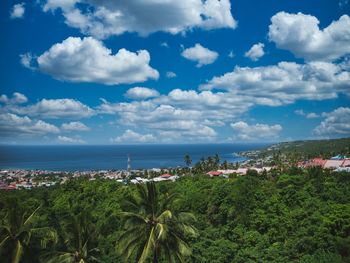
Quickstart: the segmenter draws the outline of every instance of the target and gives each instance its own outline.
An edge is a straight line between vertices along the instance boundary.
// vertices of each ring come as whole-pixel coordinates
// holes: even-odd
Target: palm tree
[[[189,155],[190,154],[186,154],[184,157],[184,160],[187,167],[189,167],[192,163],[192,161]]]
[[[218,169],[220,164],[220,160],[221,160],[219,155],[217,154],[215,154],[214,160],[215,168]]]
[[[25,257],[23,256],[29,257],[30,252],[32,249],[31,247],[36,239],[40,239],[40,248],[46,248],[49,242],[56,242],[57,238],[56,232],[48,227],[35,227],[34,225],[37,213],[40,208],[40,206],[30,213],[20,208],[16,199],[8,203],[9,205],[6,215],[0,226],[0,257],[8,259],[8,262],[17,263],[21,261]]]
[[[51,263],[81,263],[100,262],[95,256],[100,252],[96,247],[92,247],[91,244],[94,240],[95,232],[91,223],[89,222],[87,214],[83,213],[83,214],[74,215],[70,215],[60,227],[60,231],[59,232],[64,243],[62,247],[56,251],[51,252],[47,253],[43,256],[44,262]]]
[[[120,237],[118,243],[118,249],[121,255],[128,261],[132,255],[135,255],[137,262],[143,262],[152,256],[154,263],[157,263],[163,257],[169,262],[183,262],[184,257],[191,255],[191,250],[185,240],[187,237],[196,236],[197,231],[191,224],[195,219],[192,214],[183,212],[177,214],[170,210],[170,205],[175,199],[175,195],[166,195],[161,198],[158,193],[154,182],[150,182],[145,185],[137,185],[137,194],[126,201],[128,212],[123,212],[122,216],[124,220],[124,225],[125,231]]]

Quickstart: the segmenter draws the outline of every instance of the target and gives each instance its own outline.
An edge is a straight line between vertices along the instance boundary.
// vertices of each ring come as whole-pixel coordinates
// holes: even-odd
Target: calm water
[[[236,152],[261,148],[266,146],[266,144],[206,144],[194,145],[125,145],[103,146],[0,146],[0,169],[9,169],[13,168],[28,169],[65,170],[93,170],[116,169],[126,169],[127,163],[127,154],[130,154],[132,169],[145,168],[155,168],[184,166],[184,155],[189,154],[194,163],[200,159],[200,158],[218,153],[222,159],[233,162],[242,160],[242,158],[235,156]]]

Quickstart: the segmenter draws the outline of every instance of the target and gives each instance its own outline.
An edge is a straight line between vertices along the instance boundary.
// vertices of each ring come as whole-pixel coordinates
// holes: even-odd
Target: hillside
[[[348,138],[335,139],[323,140],[310,140],[300,141],[284,142],[273,145],[265,149],[254,151],[249,151],[241,153],[241,155],[251,158],[259,158],[267,156],[271,156],[278,153],[287,156],[293,155],[297,155],[301,158],[309,158],[318,157],[329,158],[335,155],[341,154],[344,155],[350,155],[350,137]]]

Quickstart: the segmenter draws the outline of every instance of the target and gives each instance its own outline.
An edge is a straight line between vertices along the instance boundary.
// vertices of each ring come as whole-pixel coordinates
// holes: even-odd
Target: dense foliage
[[[333,173],[315,168],[307,171],[293,169],[284,173],[272,173],[260,175],[251,172],[247,176],[211,179],[205,175],[185,176],[174,182],[163,182],[155,184],[161,199],[175,192],[179,198],[172,205],[171,209],[174,214],[181,212],[191,212],[197,219],[194,223],[199,235],[189,235],[184,237],[192,250],[192,255],[185,258],[185,262],[313,262],[350,262],[350,173]],[[138,188],[134,185],[126,186],[111,180],[100,180],[74,179],[60,186],[27,190],[0,192],[0,225],[10,224],[8,217],[13,207],[18,206],[26,218],[36,211],[31,220],[30,226],[26,227],[26,235],[19,238],[26,245],[20,262],[45,262],[57,254],[71,258],[71,262],[75,262],[75,256],[85,262],[123,262],[119,248],[124,245],[121,237],[125,232],[122,214],[124,200],[133,200]],[[10,244],[1,247],[1,262],[10,262],[16,246]],[[39,235],[34,235],[35,229],[47,228],[48,233],[55,231],[57,235],[46,235],[45,239]],[[6,237],[7,231],[1,227],[0,242]],[[168,262],[163,256],[159,262]],[[135,259],[136,255],[130,255]]]
[[[321,157],[327,159],[331,157],[339,154],[346,155],[350,155],[350,138],[339,138],[341,139],[317,140],[299,141],[285,142],[273,145],[273,147],[269,147],[268,149],[262,150],[258,157],[267,156],[265,155],[283,154],[289,157],[308,159],[315,157]]]

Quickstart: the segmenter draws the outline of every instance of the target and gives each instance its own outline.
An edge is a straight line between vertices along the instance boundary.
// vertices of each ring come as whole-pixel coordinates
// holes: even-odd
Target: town
[[[130,158],[128,155],[127,170],[109,170],[87,171],[59,171],[37,170],[11,169],[6,169],[0,170],[0,190],[31,189],[37,187],[49,187],[64,183],[77,178],[85,178],[92,181],[97,179],[114,180],[122,184],[132,184],[145,183],[151,181],[157,182],[166,181],[174,181],[184,176],[190,176],[194,174],[202,174],[206,176],[227,178],[247,175],[248,171],[254,171],[258,174],[278,169],[282,166],[287,167],[293,166],[302,169],[307,169],[311,167],[318,167],[338,172],[350,172],[350,158],[340,154],[328,159],[317,158],[313,158],[309,160],[295,162],[295,163],[285,160],[285,156],[277,161],[270,155],[264,158],[248,159],[239,163],[229,163],[225,161],[220,164],[220,158],[217,154],[214,158],[209,157],[200,161],[193,166],[189,166],[191,162],[187,161],[187,167],[142,169],[132,170]],[[185,163],[189,157],[185,158]]]

